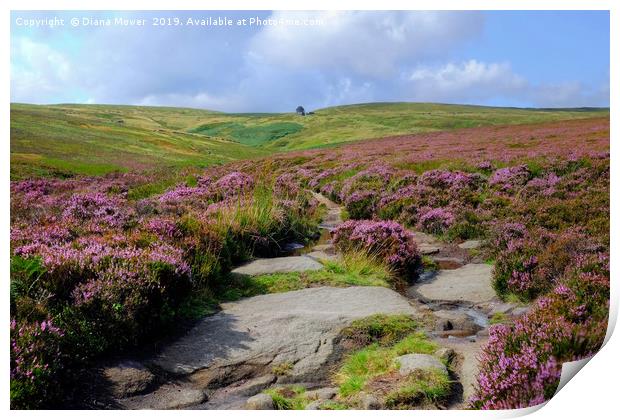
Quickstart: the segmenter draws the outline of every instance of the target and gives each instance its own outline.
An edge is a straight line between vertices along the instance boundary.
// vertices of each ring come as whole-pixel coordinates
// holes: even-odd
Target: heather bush
[[[591,238],[576,229],[567,230],[561,233],[552,233],[540,228],[522,232],[515,235],[515,231],[523,227],[517,224],[503,226],[503,232],[496,236],[495,241],[500,243],[505,242],[505,246],[498,252],[494,272],[494,280],[493,285],[498,295],[503,296],[510,294],[514,295],[525,301],[529,301],[552,288],[565,271],[573,266],[576,259],[601,251],[603,247],[592,242]],[[507,240],[510,235],[514,237]]]
[[[361,249],[368,253],[381,259],[391,267],[403,274],[410,276],[416,274],[420,264],[420,257],[413,236],[398,223],[389,221],[349,220],[336,227],[332,232],[333,241],[336,247],[342,251],[357,250]]]
[[[453,225],[455,221],[455,217],[451,211],[441,208],[424,208],[420,210],[419,222],[418,223],[421,230],[438,235],[442,233]]]
[[[371,219],[375,211],[376,192],[372,191],[357,191],[347,196],[344,202],[345,206],[350,218],[355,219]]]
[[[513,325],[496,325],[491,327],[489,340],[482,353],[476,393],[470,402],[472,408],[489,409],[505,409],[520,408],[540,404],[553,396],[559,382],[561,371],[561,363],[590,356],[600,348],[605,337],[609,304],[609,256],[601,253],[577,258],[573,267],[566,272],[551,293],[539,299],[529,313],[517,319]]]
[[[61,341],[64,334],[49,318],[41,321],[28,322],[11,319],[10,326],[10,351],[11,359],[10,377],[11,381],[10,388],[11,408],[35,408],[44,404],[59,392],[55,383],[56,374],[63,368],[63,355],[61,351]]]

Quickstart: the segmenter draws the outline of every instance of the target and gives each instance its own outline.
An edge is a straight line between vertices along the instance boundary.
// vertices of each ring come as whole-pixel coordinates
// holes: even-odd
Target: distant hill
[[[187,166],[204,166],[229,162],[233,160],[264,156],[277,151],[306,149],[330,146],[345,142],[396,135],[495,125],[522,124],[605,116],[609,115],[609,109],[526,109],[418,103],[372,103],[334,107],[316,110],[312,114],[301,116],[294,113],[258,113],[234,114],[186,108],[103,105],[43,105],[11,104],[11,175],[13,179],[37,176],[69,176],[75,174],[97,175],[115,171],[155,168],[179,168]]]

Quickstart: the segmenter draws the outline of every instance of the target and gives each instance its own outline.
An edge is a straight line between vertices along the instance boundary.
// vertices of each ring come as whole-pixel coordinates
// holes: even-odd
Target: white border
[[[393,0],[383,0],[374,4],[364,4],[351,0],[314,0],[310,2],[294,2],[282,0],[267,0],[259,2],[248,0],[238,0],[201,2],[189,0],[162,1],[108,0],[93,0],[88,2],[73,0],[59,0],[52,2],[41,0],[5,0],[0,7],[3,63],[0,67],[2,85],[1,120],[2,146],[1,167],[3,181],[0,185],[1,232],[5,240],[0,241],[2,284],[3,289],[1,297],[5,315],[5,328],[0,329],[4,345],[2,349],[3,377],[1,398],[5,409],[9,410],[9,340],[8,333],[9,299],[8,294],[9,262],[9,184],[10,150],[9,143],[10,77],[9,73],[10,51],[10,10],[225,10],[374,10],[378,9],[397,10],[411,9],[430,10],[611,10],[611,63],[610,76],[611,124],[612,130],[611,143],[612,155],[615,151],[616,130],[618,119],[614,94],[620,92],[618,84],[618,53],[620,2],[608,0],[504,0],[500,1],[482,0],[419,0],[415,1]],[[572,380],[541,410],[533,409],[498,412],[465,411],[367,412],[237,412],[197,412],[193,411],[153,412],[115,412],[115,416],[130,417],[187,418],[218,418],[249,417],[259,419],[286,418],[295,417],[370,418],[379,414],[383,417],[415,419],[426,418],[510,418],[530,413],[530,419],[546,419],[552,416],[566,419],[579,418],[609,418],[618,410],[615,404],[617,399],[616,382],[620,372],[616,355],[620,352],[620,344],[616,334],[610,337],[608,332],[608,344],[589,362],[587,367]],[[29,418],[39,415],[54,418],[75,418],[85,416],[84,412],[11,412],[12,418]],[[619,295],[616,280],[612,280],[612,308],[610,314],[610,333],[617,318]],[[611,197],[616,197],[618,174],[615,165],[611,166]],[[611,248],[615,251],[618,234],[617,224],[611,223]],[[86,413],[93,418],[107,418],[112,413],[99,411]],[[617,220],[617,207],[612,199],[611,211],[613,220]],[[616,253],[612,251],[611,264],[616,267]]]

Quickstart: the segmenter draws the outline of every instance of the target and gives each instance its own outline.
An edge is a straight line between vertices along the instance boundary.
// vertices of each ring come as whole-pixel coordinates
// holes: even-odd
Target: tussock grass
[[[360,253],[344,254],[341,261],[324,261],[325,268],[317,271],[268,274],[256,276],[249,276],[231,275],[218,292],[222,300],[235,300],[246,297],[269,293],[281,293],[310,287],[323,286],[345,287],[350,286],[372,286],[389,287],[394,278],[392,271],[385,265],[372,259],[364,259]]]

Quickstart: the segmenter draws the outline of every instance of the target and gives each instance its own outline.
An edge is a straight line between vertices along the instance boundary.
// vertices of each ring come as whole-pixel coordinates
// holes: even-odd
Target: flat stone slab
[[[119,404],[126,409],[150,409],[157,410],[180,409],[185,408],[199,404],[203,402],[207,399],[205,393],[201,390],[184,387],[176,384],[165,384],[155,391],[149,394],[131,397],[123,400],[119,400]]]
[[[480,247],[482,243],[482,241],[478,240],[468,240],[458,245],[459,248],[464,249],[475,249]]]
[[[423,255],[430,255],[438,253],[441,249],[437,246],[425,243],[420,243],[422,244],[418,244],[418,248],[419,252]]]
[[[337,261],[341,258],[336,254],[330,253],[328,253],[324,251],[313,251],[305,255],[308,256],[308,257],[318,261],[324,260],[333,261]]]
[[[400,356],[395,359],[400,364],[399,374],[405,376],[418,370],[422,370],[426,371],[434,369],[438,370],[447,375],[448,373],[446,366],[435,356],[424,354],[419,354],[413,353]]]
[[[176,374],[190,374],[202,369],[236,366],[240,364],[259,364],[266,369],[286,362],[294,364],[288,376],[296,380],[314,380],[319,375],[328,375],[326,367],[336,351],[335,341],[342,328],[350,324],[353,320],[379,313],[415,315],[416,311],[403,296],[392,290],[381,287],[319,287],[289,292],[257,296],[225,304],[221,312],[203,319],[183,337],[167,346],[150,362],[169,372]]]
[[[304,256],[291,256],[289,257],[273,258],[257,259],[234,269],[231,273],[253,276],[265,274],[282,273],[310,271],[314,271],[322,269],[323,267],[317,260]]]
[[[411,290],[427,300],[446,301],[465,301],[475,303],[481,303],[494,299],[496,295],[492,287],[492,278],[493,266],[486,264],[467,264],[460,268],[449,270],[440,270],[433,276],[429,276],[421,283],[412,286]]]

